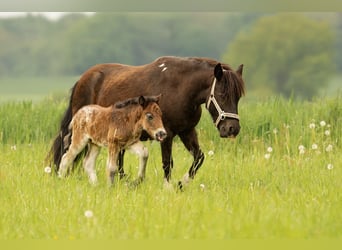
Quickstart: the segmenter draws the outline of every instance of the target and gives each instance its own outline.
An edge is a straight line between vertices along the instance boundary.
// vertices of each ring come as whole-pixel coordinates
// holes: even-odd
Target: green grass
[[[1,90],[0,95],[0,103],[12,101],[29,101],[38,102],[44,99],[49,95],[66,95],[68,90],[74,85],[78,78],[74,76],[58,76],[54,77],[15,77],[17,78],[9,77],[4,77],[0,78],[0,86]]]
[[[39,103],[26,102],[1,104],[0,109],[1,122],[0,131],[2,136],[0,142],[0,239],[169,239],[304,238],[342,238],[341,168],[342,108],[341,96],[332,99],[324,98],[309,102],[289,101],[279,98],[256,102],[243,99],[240,104],[241,132],[235,140],[220,139],[207,111],[203,109],[203,115],[198,130],[201,147],[207,157],[193,182],[182,192],[163,188],[163,175],[159,145],[155,142],[147,142],[150,152],[146,181],[135,190],[127,186],[125,181],[119,181],[109,189],[105,177],[106,150],[102,151],[97,163],[99,185],[95,187],[89,185],[86,176],[81,169],[63,181],[43,171],[46,166],[44,161],[66,103],[57,99],[47,99]],[[175,186],[188,169],[192,161],[190,154],[185,151],[180,141],[176,138],[173,151],[174,165],[172,182]],[[125,160],[125,168],[131,181],[137,174],[137,158],[127,153]],[[90,219],[85,216],[87,209],[94,213]],[[301,144],[306,148],[302,155],[298,148]],[[309,128],[310,123],[314,123],[316,128]],[[317,149],[312,149],[312,144],[317,144]],[[325,121],[326,125],[322,127],[320,121]],[[332,164],[333,168],[329,169],[327,164]],[[271,146],[272,152],[266,151]],[[325,134],[328,129],[331,135]],[[264,157],[269,153],[269,159]]]

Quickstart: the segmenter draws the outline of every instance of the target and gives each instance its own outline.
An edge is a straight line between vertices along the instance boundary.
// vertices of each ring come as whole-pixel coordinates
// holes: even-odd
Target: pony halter
[[[239,115],[237,114],[226,112],[223,111],[219,105],[214,95],[215,88],[216,82],[216,77],[214,77],[214,80],[211,89],[210,95],[206,104],[206,107],[209,111],[209,107],[211,103],[213,103],[215,107],[217,112],[218,112],[218,116],[215,122],[216,127],[218,127],[219,122],[225,119],[226,118],[231,118],[239,120]]]

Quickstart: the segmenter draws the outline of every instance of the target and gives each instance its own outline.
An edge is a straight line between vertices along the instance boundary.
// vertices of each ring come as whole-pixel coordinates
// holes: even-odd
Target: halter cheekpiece
[[[218,116],[215,122],[217,128],[220,121],[225,119],[226,118],[231,118],[239,120],[239,115],[237,114],[226,112],[224,112],[219,105],[214,95],[215,88],[216,82],[216,78],[214,75],[214,80],[212,85],[210,95],[206,104],[206,107],[209,111],[209,107],[212,101],[215,107],[217,112],[218,112]]]

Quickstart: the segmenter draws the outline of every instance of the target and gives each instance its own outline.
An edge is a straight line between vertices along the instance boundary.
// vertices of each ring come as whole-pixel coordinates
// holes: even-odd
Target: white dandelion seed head
[[[325,130],[324,134],[327,136],[331,135],[330,134],[330,130]]]
[[[270,153],[266,153],[264,156],[264,158],[268,160],[269,158],[270,160],[271,154]]]
[[[330,144],[326,147],[325,151],[326,149],[326,152],[331,152],[333,150],[333,146]]]
[[[208,151],[208,155],[210,156],[214,155],[214,151],[213,150],[209,150],[211,151]]]
[[[298,148],[299,151],[301,151],[305,150],[305,146],[303,145],[299,145]]]
[[[327,166],[328,171],[329,170],[332,170],[333,168],[333,166],[330,162]]]
[[[320,122],[320,126],[322,127],[326,126],[326,122],[323,120],[321,121]]]
[[[311,148],[314,150],[318,149],[318,145],[315,143],[313,144],[312,144]]]
[[[12,145],[11,148],[11,150],[16,151],[17,150],[16,145]]]
[[[92,218],[93,216],[93,212],[90,210],[86,210],[84,214],[85,217],[88,218]]]
[[[46,166],[44,169],[44,171],[45,173],[49,174],[53,171],[52,170],[50,166]]]
[[[201,182],[200,187],[203,191],[205,189],[205,185],[202,183]]]
[[[273,148],[272,147],[268,147],[267,150],[267,152],[271,153],[273,150]]]
[[[278,129],[276,128],[274,128],[273,131],[274,134],[277,134],[278,133]]]
[[[315,123],[310,123],[309,126],[310,129],[314,129],[315,127]]]

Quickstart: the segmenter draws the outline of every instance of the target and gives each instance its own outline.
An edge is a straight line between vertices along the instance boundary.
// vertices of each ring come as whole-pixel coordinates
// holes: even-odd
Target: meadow
[[[146,141],[150,153],[145,180],[137,189],[126,184],[135,178],[137,170],[137,160],[134,155],[126,154],[124,165],[129,178],[115,182],[114,187],[108,187],[105,177],[106,149],[102,151],[97,163],[99,185],[92,187],[80,166],[68,178],[61,180],[54,175],[46,158],[67,103],[67,92],[62,94],[53,95],[34,101],[3,101],[0,106],[0,239],[251,239],[311,239],[342,238],[342,193],[342,156],[342,98],[341,94],[331,98],[323,97],[309,102],[290,100],[274,97],[256,101],[246,97],[241,100],[239,108],[242,129],[236,139],[221,139],[204,106],[202,118],[197,128],[201,147],[206,157],[204,163],[192,183],[181,192],[177,190],[176,183],[186,173],[193,159],[177,138],[173,145],[174,166],[172,178],[174,189],[164,189],[159,143]]]

